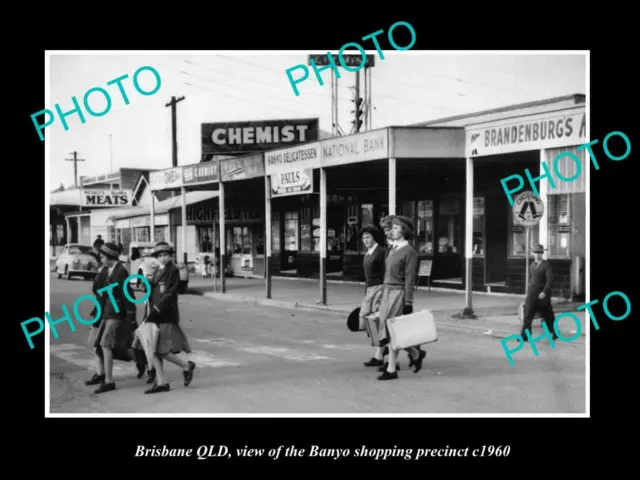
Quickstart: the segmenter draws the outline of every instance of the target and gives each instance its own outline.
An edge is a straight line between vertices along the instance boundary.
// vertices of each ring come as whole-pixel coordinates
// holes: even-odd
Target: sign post
[[[531,191],[524,191],[515,198],[513,206],[513,215],[517,223],[525,227],[525,297],[528,293],[529,275],[530,227],[538,225],[544,213],[544,204],[540,198]],[[523,304],[521,304],[519,311],[520,320],[523,320]]]

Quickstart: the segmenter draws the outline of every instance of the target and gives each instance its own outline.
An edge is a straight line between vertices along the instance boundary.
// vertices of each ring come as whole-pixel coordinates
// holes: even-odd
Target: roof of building
[[[70,189],[64,190],[50,193],[50,206],[80,206],[81,202],[80,189],[72,188]]]
[[[182,204],[182,196],[178,195],[159,202],[154,205],[154,215],[167,213],[171,210],[181,208]],[[150,214],[150,205],[145,205],[125,209],[121,209],[111,218],[118,219],[126,219]],[[191,191],[186,193],[185,205],[190,205],[218,197],[219,191]]]
[[[563,104],[567,106],[584,104],[587,97],[583,94],[573,94],[571,95],[562,96],[536,101],[523,103],[512,105],[466,114],[448,117],[413,124],[410,126],[464,126],[487,121],[502,119],[524,114],[529,109],[531,114],[549,110],[549,107],[555,104],[559,106]]]

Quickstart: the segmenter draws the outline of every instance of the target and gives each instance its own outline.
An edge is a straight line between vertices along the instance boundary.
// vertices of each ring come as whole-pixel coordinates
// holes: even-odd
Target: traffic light
[[[362,126],[363,122],[362,118],[364,113],[363,105],[363,98],[358,98],[354,100],[355,104],[355,117],[352,122],[355,126],[355,132],[359,132]]]

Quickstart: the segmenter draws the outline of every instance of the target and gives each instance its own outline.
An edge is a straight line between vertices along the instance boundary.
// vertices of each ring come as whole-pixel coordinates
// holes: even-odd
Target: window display
[[[509,255],[517,257],[520,256],[524,257],[526,250],[526,234],[525,227],[517,223],[511,208],[509,208],[509,220],[510,224],[509,235]],[[539,232],[539,224],[533,227],[530,227],[530,238],[529,247],[536,243],[540,243],[539,238],[540,237]]]
[[[474,197],[473,212],[473,256],[483,256],[485,248],[484,242],[485,236],[485,213],[484,197]]]
[[[287,251],[299,251],[298,242],[298,231],[299,215],[297,211],[291,211],[285,212],[284,229],[284,249]]]
[[[416,235],[418,242],[418,253],[434,254],[434,250],[433,213],[433,201],[429,200],[417,201],[417,216]]]
[[[272,212],[271,229],[271,248],[272,252],[281,252],[280,237],[280,217],[279,212]]]
[[[572,230],[572,209],[571,200],[572,196],[568,194],[562,194],[558,195],[548,195],[548,256],[556,258],[570,258],[570,250]]]
[[[461,238],[462,220],[461,215],[460,200],[443,197],[440,202],[437,221],[436,252],[439,254],[461,254]]]

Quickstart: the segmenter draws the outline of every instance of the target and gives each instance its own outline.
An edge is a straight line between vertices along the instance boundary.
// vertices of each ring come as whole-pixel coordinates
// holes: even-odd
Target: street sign
[[[515,199],[513,207],[513,215],[517,222],[521,225],[528,227],[534,226],[538,224],[544,213],[544,205],[541,199],[531,191],[526,191],[519,194]]]

